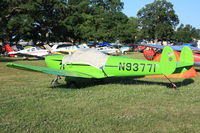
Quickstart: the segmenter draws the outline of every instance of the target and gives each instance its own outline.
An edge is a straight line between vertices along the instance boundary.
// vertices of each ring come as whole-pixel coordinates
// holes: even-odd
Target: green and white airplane
[[[8,63],[7,66],[22,69],[41,72],[45,73],[52,74],[59,76],[64,76],[68,84],[72,83],[72,79],[79,79],[81,78],[86,79],[90,78],[91,79],[102,79],[110,77],[144,76],[147,75],[164,75],[166,76],[175,73],[179,73],[184,72],[188,70],[192,67],[194,63],[194,59],[193,54],[190,48],[186,46],[182,49],[179,62],[177,62],[175,55],[171,47],[168,46],[164,48],[161,57],[160,62],[151,61],[138,59],[122,56],[112,56],[106,55],[94,49],[80,49],[71,55],[59,55],[47,56],[45,59],[46,65],[49,67],[42,67],[22,64]],[[57,82],[58,78],[56,78],[53,83]]]

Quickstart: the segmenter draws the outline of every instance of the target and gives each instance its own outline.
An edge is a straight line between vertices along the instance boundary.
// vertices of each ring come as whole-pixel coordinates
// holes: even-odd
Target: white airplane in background
[[[51,50],[51,53],[56,54],[70,54],[76,51],[79,47],[76,45],[74,45],[68,46],[64,44],[62,45],[55,45],[51,48],[50,52]]]
[[[78,50],[80,48],[90,48],[86,45],[88,44],[76,45],[71,44],[73,43],[65,43],[63,44],[55,44],[51,47],[48,45],[44,45],[45,48],[49,50],[52,54],[71,54]],[[96,47],[96,49],[103,53],[113,55],[118,55],[120,52],[120,50],[113,47],[110,47],[105,46],[101,47]]]
[[[50,51],[51,51],[52,54],[70,54],[74,53],[77,49],[82,48],[89,48],[86,44],[78,45],[74,45],[71,43],[68,43],[64,44],[55,44],[51,47],[48,45],[44,45],[44,47]]]
[[[110,55],[118,55],[120,52],[120,50],[112,47],[103,46],[105,47],[97,47],[96,49],[103,53]]]
[[[31,47],[29,48],[15,52],[11,52],[7,53],[10,54],[20,56],[31,57],[35,57],[40,59],[44,59],[44,55],[45,56],[50,54],[49,50],[38,48],[40,47]]]

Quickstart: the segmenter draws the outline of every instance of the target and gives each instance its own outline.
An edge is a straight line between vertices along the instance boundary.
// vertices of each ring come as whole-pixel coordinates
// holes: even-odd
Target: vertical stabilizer
[[[169,75],[173,73],[175,71],[176,67],[176,57],[174,53],[174,52],[171,47],[167,46],[163,49],[160,62],[162,74],[165,75]]]
[[[181,51],[180,57],[180,61],[177,66],[178,67],[184,67],[188,66],[189,67],[194,65],[194,57],[192,51],[188,46],[184,46]]]

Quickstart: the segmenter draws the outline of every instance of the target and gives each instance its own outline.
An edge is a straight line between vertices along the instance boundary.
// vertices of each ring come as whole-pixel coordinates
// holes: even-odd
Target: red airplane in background
[[[14,52],[14,51],[9,44],[3,44],[1,50],[1,52],[8,52],[6,53]],[[17,55],[11,54],[7,55],[10,57],[15,57]]]

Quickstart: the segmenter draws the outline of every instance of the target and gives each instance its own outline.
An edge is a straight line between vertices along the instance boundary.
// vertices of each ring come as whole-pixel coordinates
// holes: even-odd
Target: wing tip
[[[12,66],[15,64],[13,63],[7,63],[6,66],[9,66],[7,67]]]

